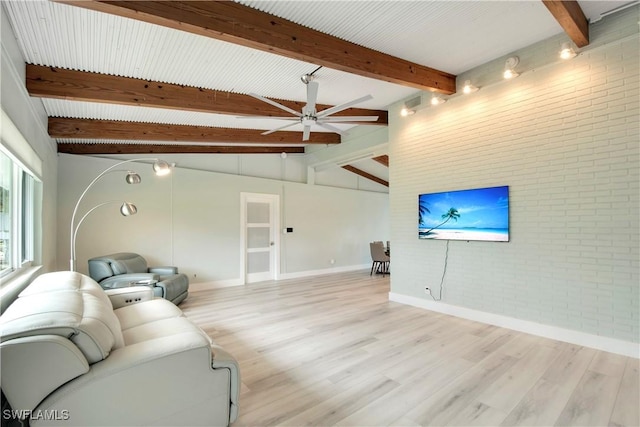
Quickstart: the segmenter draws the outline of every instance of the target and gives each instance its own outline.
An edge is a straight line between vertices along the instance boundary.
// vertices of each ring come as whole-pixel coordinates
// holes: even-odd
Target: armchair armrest
[[[158,266],[154,267],[149,267],[148,270],[149,273],[154,273],[163,276],[173,275],[178,274],[178,267],[170,266]]]
[[[160,280],[159,274],[147,273],[133,273],[127,274],[116,275],[105,279],[98,283],[104,288],[117,288],[128,287],[138,282],[147,281],[151,284]]]
[[[152,300],[154,298],[154,294],[151,288],[147,286],[130,286],[132,287],[114,288],[105,290],[105,292],[110,298],[113,308],[114,309],[144,301]]]

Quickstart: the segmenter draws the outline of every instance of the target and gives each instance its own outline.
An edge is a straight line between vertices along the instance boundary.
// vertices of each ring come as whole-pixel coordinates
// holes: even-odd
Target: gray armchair
[[[187,276],[178,272],[178,268],[173,266],[147,267],[147,261],[141,255],[134,253],[118,253],[89,259],[89,275],[105,289],[121,288],[136,285],[148,285],[152,287],[155,296],[164,298],[177,305],[187,297],[189,281]]]

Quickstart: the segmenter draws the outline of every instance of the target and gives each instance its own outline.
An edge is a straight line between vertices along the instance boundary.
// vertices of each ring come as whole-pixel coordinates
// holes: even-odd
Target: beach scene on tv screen
[[[418,206],[418,234],[420,239],[500,241],[509,241],[509,193],[508,186],[495,187],[423,194],[419,195]]]

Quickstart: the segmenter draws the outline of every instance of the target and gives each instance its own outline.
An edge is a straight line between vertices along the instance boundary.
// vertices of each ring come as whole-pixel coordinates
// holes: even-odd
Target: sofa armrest
[[[230,372],[230,384],[231,388],[230,393],[230,400],[231,404],[230,411],[230,423],[236,420],[238,416],[240,388],[241,382],[239,365],[236,359],[232,355],[216,344],[211,344],[213,357],[212,366],[213,369],[228,369]]]
[[[128,287],[108,289],[104,292],[109,296],[112,305],[114,309],[144,301],[152,300],[154,296],[153,290],[148,286],[131,286]]]
[[[123,274],[110,277],[103,280],[99,283],[104,289],[111,288],[119,288],[128,287],[134,285],[138,282],[145,281],[156,282],[160,280],[159,274],[147,273],[132,273],[130,274]]]
[[[90,373],[62,386],[43,401],[37,410],[68,410],[75,425],[94,425],[98,419],[101,425],[229,425],[230,406],[229,394],[231,378],[228,369],[211,369],[212,354],[209,339],[194,328],[194,332],[184,332],[133,344],[112,351],[108,358],[91,366]],[[64,422],[46,421],[47,425],[65,425]],[[35,427],[41,424],[31,423]]]
[[[8,340],[0,344],[0,358],[2,359],[0,381],[1,387],[12,409],[29,411],[35,409],[44,398],[63,384],[89,371],[89,366],[87,360],[77,347],[69,340],[63,337],[55,335],[39,335]]]
[[[157,266],[153,267],[149,267],[147,272],[157,274],[161,276],[165,276],[178,274],[178,267],[170,266]]]

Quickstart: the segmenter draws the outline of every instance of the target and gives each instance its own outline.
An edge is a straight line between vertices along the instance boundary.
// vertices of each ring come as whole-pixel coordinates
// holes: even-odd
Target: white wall
[[[126,167],[135,170],[143,177],[140,185],[126,185],[122,173],[108,173],[88,192],[79,211],[83,213],[96,204],[110,200],[125,200],[135,203],[139,210],[137,215],[125,218],[118,214],[119,203],[98,209],[88,216],[78,234],[77,249],[78,271],[87,272],[87,258],[114,252],[129,251],[141,253],[154,265],[176,265],[189,276],[192,283],[212,282],[233,283],[240,281],[240,192],[276,194],[280,196],[281,228],[293,227],[295,232],[281,236],[281,271],[283,275],[343,268],[355,268],[370,265],[369,242],[375,240],[387,240],[390,234],[388,203],[388,194],[337,188],[189,169],[178,166],[169,177],[154,177],[148,164],[127,163]],[[59,158],[58,251],[62,254],[69,254],[70,217],[75,202],[85,186],[101,171],[114,164],[116,160],[61,154]],[[68,269],[68,256],[61,256],[57,268]],[[161,157],[171,163],[172,155]]]
[[[445,264],[446,241],[417,240],[417,196],[421,193],[505,185],[510,186],[510,243],[450,241],[442,302],[470,309],[631,342],[640,342],[639,293],[639,77],[638,6],[591,25],[592,44],[570,62],[555,60],[564,35],[519,51],[522,75],[513,81],[499,81],[506,57],[461,75],[458,80],[471,79],[482,88],[469,96],[457,95],[438,108],[427,108],[403,119],[398,117],[399,105],[390,108],[391,206],[392,239],[394,243],[394,273],[391,278],[392,294],[431,301],[424,291],[426,285],[437,291]]]
[[[42,265],[45,271],[55,270],[56,260],[56,226],[57,166],[56,147],[54,142],[47,134],[47,116],[39,99],[30,98],[24,85],[25,80],[25,65],[9,23],[2,7],[0,7],[1,51],[1,74],[0,98],[2,109],[6,112],[10,119],[30,145],[42,162],[42,174],[41,178],[43,182],[42,193],[42,223],[36,225],[40,238],[41,244],[37,245],[35,262]]]
[[[364,191],[306,184],[308,158],[304,155],[291,155],[284,159],[277,155],[174,155],[166,158],[179,164],[172,176],[163,180],[153,176],[148,166],[135,168],[144,177],[141,186],[127,186],[118,174],[110,174],[98,182],[85,198],[83,206],[87,208],[108,200],[132,200],[141,211],[135,217],[125,218],[117,214],[117,204],[100,208],[90,215],[80,229],[77,246],[79,271],[87,272],[86,261],[89,257],[116,251],[130,250],[142,253],[154,264],[173,263],[192,276],[192,282],[226,282],[239,280],[240,192],[263,192],[281,195],[281,213],[295,232],[282,236],[281,272],[285,275],[344,268],[352,268],[370,264],[368,241],[389,239],[388,195],[386,188],[345,173],[351,180],[350,186]],[[25,88],[25,65],[4,11],[0,7],[2,38],[2,108],[27,140],[43,162],[43,187],[42,246],[37,249],[38,259],[48,271],[69,269],[70,253],[70,218],[73,207],[80,193],[95,176],[118,160],[58,155],[55,143],[47,134],[47,116],[39,99],[30,98]],[[364,145],[358,142],[358,150]]]

